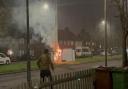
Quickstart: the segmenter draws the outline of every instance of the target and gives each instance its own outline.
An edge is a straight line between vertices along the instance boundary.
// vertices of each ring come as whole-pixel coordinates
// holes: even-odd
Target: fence
[[[94,89],[94,85],[93,84],[95,75],[95,71],[94,69],[90,69],[88,70],[83,70],[75,72],[66,73],[59,75],[57,75],[53,76],[53,81],[48,81],[48,79],[46,79],[44,83],[40,85],[40,81],[38,80],[32,80],[32,86],[33,88],[31,89],[39,89],[39,87],[41,87],[40,89],[50,89],[50,86],[53,85],[53,89]],[[16,86],[10,89],[28,89],[27,84],[28,83],[23,83],[23,84]]]

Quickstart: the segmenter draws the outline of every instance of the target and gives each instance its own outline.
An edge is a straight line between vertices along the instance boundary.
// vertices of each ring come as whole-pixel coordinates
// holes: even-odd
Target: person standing
[[[52,62],[50,54],[48,49],[44,49],[44,53],[40,56],[37,62],[37,65],[40,70],[40,83],[42,84],[43,81],[44,83],[45,77],[46,77],[50,79],[51,82],[52,80],[51,70],[55,71],[54,70],[54,67]],[[51,89],[53,89],[53,87],[51,84]]]

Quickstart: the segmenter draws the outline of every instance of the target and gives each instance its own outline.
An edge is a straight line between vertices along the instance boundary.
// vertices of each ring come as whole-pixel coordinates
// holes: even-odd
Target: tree
[[[123,63],[123,67],[127,66],[128,65],[127,54],[126,49],[126,45],[128,33],[128,18],[127,5],[127,0],[113,0],[119,12],[119,15],[122,29],[122,49]]]
[[[9,22],[10,18],[10,11],[8,6],[6,2],[4,1],[6,0],[0,0],[0,36],[2,37],[7,35],[8,34],[9,24],[10,20]]]

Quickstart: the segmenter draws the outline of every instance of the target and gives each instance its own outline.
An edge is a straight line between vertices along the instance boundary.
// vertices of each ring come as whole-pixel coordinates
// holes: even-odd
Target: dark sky
[[[59,0],[58,14],[58,18],[59,28],[62,29],[65,27],[69,27],[72,31],[76,33],[77,32],[83,28],[87,29],[89,31],[96,29],[96,27],[101,20],[102,22],[104,15],[104,0]],[[109,12],[113,12],[112,10],[112,6],[108,1],[108,6],[109,18],[112,18],[112,14],[114,14]]]
[[[104,0],[57,0],[59,4],[58,5],[58,23],[59,29],[64,29],[62,28],[68,27],[75,33],[79,32],[82,28],[84,28],[88,31],[92,31],[96,30],[97,27],[99,23],[103,20],[104,14]],[[108,12],[108,20],[111,20],[111,22],[113,25],[114,26],[115,24],[115,27],[119,25],[116,23],[117,21],[114,16],[118,15],[117,14],[115,11],[115,7],[113,7],[113,5],[110,1],[112,0],[107,0],[108,2],[108,6],[107,4],[108,9],[107,14]],[[18,2],[20,2],[20,1],[24,2],[25,4],[25,0],[18,0]],[[12,0],[7,0],[9,3],[12,3]],[[17,4],[15,5],[20,5],[21,3]],[[35,0],[29,0],[32,1],[37,1]],[[13,0],[16,1],[17,1],[17,0]],[[37,0],[40,1],[42,0]],[[13,4],[9,4],[11,5]],[[119,23],[119,20],[118,22]]]

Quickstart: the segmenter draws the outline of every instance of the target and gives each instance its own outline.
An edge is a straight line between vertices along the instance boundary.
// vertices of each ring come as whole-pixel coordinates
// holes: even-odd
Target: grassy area
[[[0,65],[0,74],[4,73],[17,72],[26,71],[26,67],[27,63],[25,62],[18,62],[16,63],[15,63],[7,65]],[[104,61],[104,56],[94,56],[92,57],[80,58],[76,59],[76,62],[74,62],[70,63],[72,64],[77,62],[78,63],[84,63],[95,62]],[[108,56],[108,60],[112,60],[113,59],[117,60],[121,59],[121,55],[118,55],[114,56],[110,57],[112,56]],[[37,69],[36,61],[32,61],[31,64],[31,68],[33,69]],[[64,64],[66,64],[65,62]]]
[[[77,62],[82,63],[95,62],[104,61],[105,59],[105,57],[103,56],[91,56],[93,57],[80,58],[76,59]],[[120,60],[121,59],[121,55],[116,55],[114,56],[108,56],[108,61],[111,60]]]
[[[0,74],[5,73],[17,72],[26,71],[27,69],[27,62],[19,62],[15,63],[7,65],[0,65]],[[36,61],[32,61],[31,64],[31,66],[32,70],[37,69]]]
[[[13,72],[17,72],[26,70],[26,63],[24,62],[18,62],[18,63],[6,65],[0,65],[0,73],[4,73]]]

